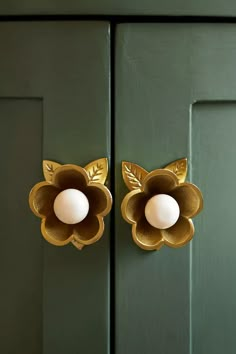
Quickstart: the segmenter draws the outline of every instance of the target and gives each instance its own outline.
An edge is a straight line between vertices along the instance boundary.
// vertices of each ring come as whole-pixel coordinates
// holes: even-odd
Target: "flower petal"
[[[152,227],[147,221],[145,217],[144,215],[140,221],[132,226],[132,234],[134,242],[141,248],[147,250],[156,250],[160,249],[163,245],[164,244],[164,240],[162,234],[162,230]]]
[[[89,245],[99,240],[101,237],[104,231],[104,225],[103,218],[104,217],[92,215],[91,212],[83,221],[79,223],[74,226],[73,236],[78,242],[83,244],[85,245]]]
[[[53,212],[49,217],[45,218],[42,220],[41,229],[43,235],[46,240],[51,243],[55,245],[62,246],[70,242],[72,238],[73,227],[70,225],[63,223],[58,219],[57,218]]]
[[[167,194],[173,189],[178,186],[179,182],[177,176],[172,172],[168,170],[161,169],[157,169],[149,173],[145,178],[143,182],[144,186],[144,191],[150,195],[153,196],[153,195],[162,194]]]
[[[104,185],[97,183],[90,182],[85,192],[86,195],[89,201],[89,207],[91,214],[104,216],[108,214],[111,208],[112,204],[112,197],[110,191]]]
[[[202,209],[203,207],[203,200],[201,192],[198,188],[198,187],[193,184],[189,183],[182,183],[184,184],[180,184],[177,188],[173,190],[170,194],[173,198],[175,198],[179,205],[180,209],[180,214],[188,218],[191,218],[198,214]]]
[[[182,246],[189,242],[192,238],[194,233],[194,226],[191,219],[188,219],[184,217],[180,216],[180,217],[176,224],[170,228],[168,229],[162,230],[162,232],[164,239],[165,244],[171,247],[177,248]]]
[[[125,220],[130,223],[134,223],[138,221],[144,214],[144,211],[146,203],[148,199],[148,198],[139,188],[128,193],[123,200],[121,205],[121,209],[122,215]]]
[[[56,197],[60,191],[59,189],[47,182],[41,182],[37,184],[32,188],[32,189],[29,196],[29,202],[31,209],[34,213],[37,216],[42,217],[40,218],[45,217],[51,214],[53,210],[53,204]]]
[[[52,183],[56,186],[62,190],[64,190],[70,188],[74,188],[84,192],[86,188],[88,181],[88,177],[87,173],[82,167],[74,165],[64,165],[56,169],[52,177]]]

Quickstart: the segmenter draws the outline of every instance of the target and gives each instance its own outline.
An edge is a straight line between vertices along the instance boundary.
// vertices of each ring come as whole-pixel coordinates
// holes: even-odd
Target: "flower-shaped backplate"
[[[194,232],[194,226],[191,219],[200,212],[203,206],[203,202],[202,195],[199,189],[193,184],[185,182],[187,171],[187,159],[182,159],[174,162],[162,169],[157,169],[149,173],[138,165],[128,162],[123,162],[122,167],[123,178],[127,186],[131,191],[126,195],[122,202],[121,209],[123,217],[128,223],[132,224],[132,236],[135,243],[144,250],[159,250],[164,244],[168,246],[176,248],[184,245],[192,239]],[[177,201],[180,211],[180,215],[178,221],[172,227],[165,229],[158,229],[149,224],[145,216],[145,207],[148,200],[153,196],[160,194],[165,194],[169,195]]]
[[[45,181],[36,184],[32,189],[29,196],[29,204],[34,214],[42,219],[41,226],[41,230],[42,234],[47,241],[58,246],[62,246],[72,242],[78,249],[82,249],[85,245],[89,245],[99,240],[104,232],[104,216],[108,214],[112,205],[112,197],[110,191],[104,185],[107,177],[108,169],[108,165],[106,157],[92,162],[83,168],[72,164],[65,165],[61,165],[55,162],[47,160],[43,161],[43,169]],[[85,219],[79,223],[74,225],[66,224],[61,221],[56,217],[53,206],[55,199],[60,192],[69,188],[77,189],[85,194],[89,202],[89,212]]]

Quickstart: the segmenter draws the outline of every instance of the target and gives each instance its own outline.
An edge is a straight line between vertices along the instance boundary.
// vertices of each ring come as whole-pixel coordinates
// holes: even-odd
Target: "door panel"
[[[236,266],[235,247],[235,197],[234,186],[236,178],[236,169],[234,165],[235,156],[236,114],[236,101],[221,101],[202,102],[193,105],[192,116],[192,146],[193,176],[201,183],[205,198],[205,217],[199,220],[196,225],[201,231],[201,236],[196,238],[192,250],[192,276],[191,280],[192,298],[192,341],[193,353],[234,353],[236,342],[233,324],[236,312],[236,290],[234,272]]]
[[[69,15],[73,15],[77,14],[82,15],[150,15],[170,15],[179,16],[184,15],[217,16],[227,16],[231,17],[236,15],[236,4],[234,0],[206,0],[200,0],[196,1],[192,0],[117,0],[80,0],[82,1],[74,0],[33,0],[26,0],[22,1],[14,0],[2,0],[0,3],[0,15],[53,15],[58,14]]]
[[[12,23],[0,23],[0,41],[1,45],[0,68],[0,95],[2,170],[1,181],[3,188],[3,201],[1,205],[1,255],[0,260],[1,277],[4,281],[1,296],[1,330],[0,353],[38,354],[103,353],[108,353],[109,323],[109,289],[108,285],[109,263],[109,219],[106,219],[106,231],[102,239],[96,244],[79,251],[73,246],[55,247],[43,240],[40,231],[40,221],[31,214],[28,204],[28,194],[33,184],[42,180],[41,163],[43,159],[49,159],[64,163],[75,163],[83,166],[92,160],[110,155],[109,50],[109,24],[104,22],[70,22],[44,22]]]
[[[0,260],[1,292],[0,310],[1,316],[0,324],[1,331],[0,352],[15,353],[18,347],[23,354],[24,349],[29,353],[42,354],[42,324],[43,320],[42,311],[43,277],[43,256],[42,239],[38,234],[39,225],[36,219],[28,218],[29,210],[27,200],[28,189],[41,174],[41,162],[43,110],[41,99],[23,99],[9,98],[0,100],[0,110],[1,128],[0,132],[1,150],[1,178],[2,190],[0,223],[1,227]]]
[[[234,354],[236,342],[233,332],[234,319],[236,315],[235,298],[236,287],[233,278],[233,270],[236,265],[236,258],[233,251],[236,245],[234,234],[234,195],[233,188],[236,170],[234,166],[235,138],[236,125],[235,110],[236,74],[235,70],[236,54],[236,26],[228,24],[126,24],[118,26],[116,41],[116,224],[116,339],[117,354],[150,354],[154,352],[188,354],[223,353]],[[164,166],[177,159],[187,156],[189,161],[189,178],[202,189],[205,200],[205,209],[194,221],[196,228],[195,236],[191,244],[179,249],[164,247],[159,251],[153,252],[141,251],[132,241],[130,225],[122,221],[119,209],[121,201],[127,191],[122,180],[120,171],[122,160],[135,162],[149,170]]]

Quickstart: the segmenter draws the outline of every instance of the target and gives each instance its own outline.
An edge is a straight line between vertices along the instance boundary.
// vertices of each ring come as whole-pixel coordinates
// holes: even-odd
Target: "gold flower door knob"
[[[171,247],[177,248],[183,246],[191,240],[194,234],[194,226],[191,219],[201,211],[203,206],[203,200],[201,192],[198,187],[191,183],[185,182],[187,174],[187,159],[182,159],[173,162],[164,168],[148,172],[140,166],[130,162],[122,162],[122,172],[124,181],[130,191],[123,200],[121,207],[123,217],[128,223],[132,224],[132,236],[135,243],[141,248],[145,250],[159,250],[164,244]]]
[[[84,168],[73,164],[61,165],[53,161],[43,160],[43,170],[45,181],[36,184],[32,189],[29,196],[29,204],[34,214],[42,219],[41,224],[41,231],[44,238],[53,245],[63,246],[71,242],[80,250],[86,245],[90,245],[99,240],[103,234],[104,230],[104,222],[103,218],[109,213],[112,205],[112,197],[110,192],[104,184],[106,180],[108,172],[108,163],[106,158],[93,161],[84,167]]]

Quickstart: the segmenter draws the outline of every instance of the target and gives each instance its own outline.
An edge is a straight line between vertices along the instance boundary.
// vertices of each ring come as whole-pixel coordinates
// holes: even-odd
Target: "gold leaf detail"
[[[180,159],[173,162],[165,167],[164,169],[169,170],[176,174],[176,175],[178,178],[180,183],[182,183],[185,181],[187,174],[187,158],[183,158],[185,159]]]
[[[104,184],[106,180],[108,172],[108,163],[107,158],[103,158],[93,161],[84,167],[88,174],[89,180],[92,182],[100,183]]]
[[[122,162],[122,173],[124,181],[127,187],[131,190],[142,188],[143,184],[143,181],[148,172],[140,166],[136,164],[128,162]]]
[[[51,182],[52,180],[52,176],[54,172],[57,168],[61,166],[62,165],[58,163],[53,161],[47,160],[43,160],[43,172],[45,179],[47,182]]]

